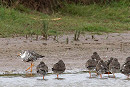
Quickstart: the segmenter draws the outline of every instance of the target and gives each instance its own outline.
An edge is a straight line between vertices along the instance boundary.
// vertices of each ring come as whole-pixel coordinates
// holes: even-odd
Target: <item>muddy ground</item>
[[[58,38],[58,42],[53,40],[53,37],[48,37],[50,38],[46,41],[47,40],[42,40],[40,36],[38,41],[35,40],[35,35],[34,38],[30,38],[26,39],[25,37],[5,38],[0,38],[0,72],[3,73],[11,73],[15,72],[20,73],[25,72],[25,69],[30,66],[30,63],[28,63],[22,62],[21,58],[17,56],[21,51],[22,50],[33,50],[36,52],[45,56],[44,58],[34,62],[35,67],[34,65],[33,71],[35,72],[36,65],[38,65],[41,60],[42,62],[42,60],[47,64],[49,68],[49,72],[51,72],[51,69],[53,65],[54,64],[60,59],[61,59],[65,62],[67,71],[68,70],[85,70],[85,64],[88,59],[91,58],[92,53],[96,51],[97,52],[99,53],[100,57],[104,60],[106,60],[112,57],[118,58],[120,63],[122,64],[125,61],[126,57],[130,56],[130,32],[127,32],[123,33],[117,33],[98,35],[94,35],[94,39],[92,39],[92,35],[87,33],[88,34],[80,35],[79,41],[73,41],[73,35],[67,35],[59,36]],[[66,40],[67,36],[69,38],[69,42],[70,43],[66,44]]]

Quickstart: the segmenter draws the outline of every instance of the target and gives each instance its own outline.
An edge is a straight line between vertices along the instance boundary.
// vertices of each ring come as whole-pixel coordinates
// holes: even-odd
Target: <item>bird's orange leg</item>
[[[115,79],[115,74],[113,72],[113,76]]]
[[[44,81],[44,77],[43,75],[43,79]]]
[[[33,62],[32,64],[32,68],[34,66]]]
[[[100,74],[100,78],[102,78],[102,74]]]
[[[89,74],[91,78],[91,72],[89,70]]]
[[[33,63],[31,63],[31,69],[30,73],[31,71],[31,77],[32,75],[32,71]]]
[[[34,66],[33,62],[32,64],[31,62],[31,66],[26,69],[25,71],[29,70],[32,66]]]
[[[30,69],[31,67],[30,65],[30,67],[26,69],[26,71]]]
[[[110,73],[111,72],[108,72],[108,78]]]
[[[26,71],[30,69],[31,69],[30,73],[31,71],[31,77],[32,75],[32,68],[34,65],[31,61],[31,66],[26,69]]]
[[[57,73],[57,77],[58,79],[58,75]]]

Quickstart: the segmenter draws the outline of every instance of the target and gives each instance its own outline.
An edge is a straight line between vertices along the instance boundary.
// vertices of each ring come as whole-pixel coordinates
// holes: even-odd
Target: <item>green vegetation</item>
[[[43,32],[48,34],[46,35],[55,35],[69,33],[74,33],[76,29],[77,30],[83,32],[93,32],[99,34],[97,33],[103,32],[107,33],[112,32],[120,32],[130,30],[130,8],[130,4],[124,0],[125,1],[119,2],[114,2],[111,4],[107,5],[101,5],[95,4],[84,6],[85,5],[66,4],[65,3],[65,7],[58,10],[58,12],[51,15],[49,15],[27,9],[22,6],[21,5],[14,9],[8,8],[6,8],[2,6],[0,6],[0,37],[18,36],[25,35],[43,35],[43,33],[41,30],[44,29],[43,26],[43,21],[46,20],[48,21],[48,26],[47,31]],[[57,18],[62,18],[59,20],[54,20]],[[127,1],[129,0],[125,0]]]
[[[41,30],[42,35],[45,39],[46,40],[47,40],[48,34],[48,23],[45,21],[43,21],[43,28]]]

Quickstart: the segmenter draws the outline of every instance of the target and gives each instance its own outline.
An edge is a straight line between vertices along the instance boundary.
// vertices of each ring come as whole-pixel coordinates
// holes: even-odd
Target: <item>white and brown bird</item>
[[[85,67],[89,70],[90,78],[91,76],[91,72],[96,70],[96,66],[98,62],[96,59],[92,58],[90,59],[86,62]]]
[[[102,74],[106,73],[107,71],[108,73],[108,69],[107,66],[103,60],[99,60],[97,65],[96,66],[96,70],[97,74],[99,74],[102,79]]]
[[[112,74],[113,72],[114,79],[115,77],[114,73],[118,73],[120,70],[120,63],[119,63],[117,58],[113,58],[112,62],[109,64],[109,70]]]
[[[44,77],[47,73],[48,72],[48,68],[46,64],[42,61],[40,63],[36,68],[37,73],[43,76],[43,80],[44,78]]]
[[[128,76],[129,79],[130,71],[130,57],[127,57],[125,62],[122,66],[120,72],[121,70],[121,74],[122,73],[127,76]]]
[[[43,58],[45,56],[40,55],[37,53],[33,51],[27,50],[26,51],[22,51],[19,55],[23,60],[25,62],[31,62],[31,66],[30,67],[26,69],[26,71],[30,69],[31,69],[31,72],[30,70],[32,76],[32,68],[34,66],[33,62],[37,60],[39,58]]]
[[[65,65],[65,63],[61,60],[60,60],[55,64],[54,65],[52,69],[53,72],[57,74],[57,79],[58,77],[58,75],[64,72],[66,68]]]

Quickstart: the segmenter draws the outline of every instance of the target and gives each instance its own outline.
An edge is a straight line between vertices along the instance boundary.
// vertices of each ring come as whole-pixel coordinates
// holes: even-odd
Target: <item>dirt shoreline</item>
[[[96,39],[92,39],[92,35],[88,34],[81,35],[79,39],[81,41],[73,41],[73,35],[67,35],[59,36],[58,38],[58,42],[54,41],[53,40],[51,37],[47,41],[39,39],[41,38],[40,36],[38,41],[37,41],[30,38],[26,39],[25,37],[5,38],[0,38],[0,72],[25,72],[25,69],[30,66],[30,63],[28,63],[22,62],[22,60],[16,55],[22,50],[33,50],[40,54],[45,55],[45,57],[44,58],[39,60],[34,63],[35,67],[33,68],[35,72],[35,70],[36,64],[37,66],[42,59],[48,66],[50,72],[54,63],[55,63],[60,59],[61,59],[65,62],[67,70],[85,70],[85,65],[86,61],[90,58],[93,52],[98,52],[100,56],[103,60],[107,60],[108,58],[113,57],[118,58],[120,63],[122,64],[125,60],[126,57],[130,56],[130,32],[125,32],[127,33],[117,33],[98,35],[94,35],[94,38]],[[67,36],[69,39],[69,44],[66,44],[66,40]]]

